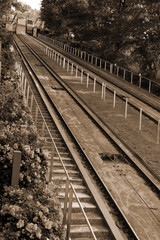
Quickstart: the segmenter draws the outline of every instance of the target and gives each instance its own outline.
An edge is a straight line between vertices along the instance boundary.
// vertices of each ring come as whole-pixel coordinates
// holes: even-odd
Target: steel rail
[[[120,207],[116,201],[115,200],[108,188],[106,186],[104,182],[101,178],[99,174],[98,174],[90,160],[88,158],[86,154],[83,149],[83,148],[80,147],[81,145],[74,135],[69,127],[69,126],[66,125],[67,128],[80,148],[83,154],[89,163],[89,164],[92,168],[97,178],[101,183],[101,184],[105,190],[108,194],[110,198],[114,204],[115,207],[119,212],[123,219],[123,220],[125,223],[129,228],[132,233],[132,236],[134,236],[134,239],[139,239],[136,233],[130,224],[120,208]],[[70,92],[70,91],[66,85],[65,87],[61,81],[60,77],[38,56],[34,50],[29,47],[27,43],[26,43],[22,40],[24,43],[37,58],[48,70],[52,76],[54,76],[59,83],[63,86],[72,97],[72,98],[76,98],[76,102],[81,105],[77,99],[75,95],[74,97]],[[104,208],[101,208],[96,200],[98,207],[99,205],[99,209],[100,208],[103,215],[104,217],[104,212],[106,215]],[[63,116],[60,117],[63,119],[64,123],[65,121],[63,118]],[[44,87],[42,85],[43,90],[45,91]],[[109,215],[107,215],[107,218],[109,218]],[[58,113],[58,108],[57,111]],[[105,218],[106,220],[106,217]],[[114,236],[114,233],[113,234]]]
[[[81,103],[86,111],[87,112],[89,111],[93,117],[93,121],[94,120],[94,116],[92,115],[95,115],[96,121],[101,122],[100,125],[102,130],[106,132],[108,136],[108,131],[105,130],[108,129],[109,129],[111,133],[115,135],[117,139],[118,138],[119,138],[116,134],[107,124],[103,122],[103,120],[99,118],[99,116],[95,113],[93,113],[91,109],[87,106],[86,108],[85,104],[82,99],[80,100],[78,99],[80,99],[76,93],[74,92],[72,90],[67,84],[68,83],[63,83],[61,82],[64,88],[67,85],[68,89],[71,89],[68,91],[72,91],[73,97],[77,99],[77,102],[81,102]],[[144,162],[142,158],[141,158],[121,139],[121,143],[122,142],[124,147],[129,149],[130,153],[131,153],[129,158],[130,160],[132,159],[132,155],[138,159],[138,161],[142,162],[144,166],[148,169],[149,173],[150,171],[154,177],[159,181],[160,179],[160,177],[156,175],[148,165]],[[159,128],[160,120],[158,116],[156,114],[154,119],[148,114],[146,112],[151,113],[152,116],[155,113],[152,113],[148,110],[145,112],[144,111],[142,112],[152,120],[157,122],[158,130],[158,134],[156,135],[159,135]],[[160,187],[156,186],[156,183],[153,182],[150,178],[151,177],[147,177],[150,183],[156,188],[158,192],[160,191]],[[135,107],[133,100],[131,104],[131,102],[128,103],[131,105],[138,110],[140,110],[142,107],[143,111],[145,108],[138,105],[137,103]],[[144,175],[146,175],[141,168],[136,165],[134,161],[132,161],[132,162],[139,171]],[[45,46],[47,44],[39,42],[41,46]],[[124,151],[126,156],[128,155],[128,151]],[[159,136],[157,136],[157,142],[159,142]],[[56,50],[54,50],[56,53],[58,56],[58,51]],[[54,70],[50,68],[50,71],[54,72],[55,74]],[[123,101],[125,101],[124,98],[122,98],[118,95]],[[50,47],[48,47],[48,49],[53,49]],[[36,39],[37,43],[38,42],[40,41]],[[60,80],[61,81],[62,81],[61,77]],[[75,66],[76,68],[76,63]],[[58,75],[56,76],[59,77]],[[48,64],[47,66],[49,66]],[[111,91],[113,91],[112,89]],[[93,77],[92,78],[93,80]],[[105,126],[107,127],[104,127]]]
[[[129,90],[125,88],[119,84],[115,83],[107,78],[104,74],[106,73],[109,74],[111,73],[107,72],[106,72],[99,68],[94,66],[94,65],[89,62],[87,62],[87,66],[83,61],[83,59],[77,57],[77,56],[72,54],[72,56],[71,57],[71,53],[66,51],[62,48],[59,46],[53,46],[56,44],[52,43],[54,42],[50,43],[52,46],[52,47],[48,44],[46,42],[44,43],[45,40],[41,39],[33,38],[40,42],[42,43],[42,42],[51,49],[54,48],[58,53],[58,51],[66,57],[67,57],[73,61],[74,61],[76,66],[77,62],[79,64],[85,69],[92,72],[92,73],[97,75],[99,77],[103,78],[107,81],[114,85],[120,89],[126,92],[134,97],[135,97],[135,94],[133,93]],[[149,106],[154,108],[156,110],[160,112],[160,108],[158,106],[154,106],[146,100],[141,96],[141,97],[136,95],[137,100],[138,99],[143,102]],[[160,99],[155,95],[150,94],[154,97],[158,100]],[[116,77],[116,75],[113,75],[111,74],[112,77]],[[93,81],[94,78],[95,77],[91,77]],[[144,91],[143,88],[142,90]],[[123,83],[122,81],[121,83]],[[84,73],[85,75],[85,72]]]
[[[51,71],[51,70],[50,69],[50,71]],[[57,76],[56,77],[57,79]]]
[[[82,212],[84,216],[89,229],[94,240],[98,240],[97,239],[94,233],[93,229],[85,212],[80,200],[72,183],[71,184],[71,180],[67,170],[60,154],[55,142],[49,129],[45,119],[42,112],[36,99],[29,83],[28,83],[30,87],[30,91],[31,91],[33,97],[37,107],[38,107],[38,109],[47,129],[48,133],[49,134],[53,144],[58,156],[63,168],[70,186],[72,189],[77,201]],[[31,70],[34,74],[36,76],[33,69],[29,63],[27,59],[23,54],[21,50],[19,49],[21,52],[21,56],[23,60],[23,62],[28,71],[30,71]],[[18,46],[16,42],[14,41],[15,46],[16,45],[18,51]]]
[[[127,144],[121,139],[120,141],[120,139],[112,129],[105,123],[103,121],[99,116],[90,109],[82,99],[80,99],[78,95],[72,90],[70,86],[62,80],[54,70],[37,55],[33,49],[31,49],[34,53],[38,59],[43,64],[44,64],[48,71],[56,77],[58,81],[76,101],[84,110],[87,114],[89,114],[96,124],[98,124],[101,129],[102,129],[111,139],[113,135],[113,140],[119,149],[123,150],[122,151],[125,155],[131,162],[146,178],[157,190],[157,192],[160,192],[160,187],[148,176],[147,175],[142,168],[137,165],[133,159],[134,158],[143,163],[148,170],[154,175],[154,177],[160,180],[160,178],[157,177],[145,163]]]

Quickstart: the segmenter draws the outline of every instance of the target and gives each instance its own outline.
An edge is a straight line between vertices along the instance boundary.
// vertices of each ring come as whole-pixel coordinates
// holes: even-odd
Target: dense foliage
[[[75,45],[93,53],[109,61],[116,63],[121,66],[126,67],[126,66],[133,71],[140,72],[149,77],[155,77],[157,73],[157,79],[160,78],[158,71],[160,67],[160,44],[159,40],[160,34],[160,4],[158,0],[148,1],[150,0],[98,0],[100,1],[94,0],[42,0],[41,15],[42,20],[44,20],[46,25],[53,33],[54,37],[59,37],[63,35],[64,38],[69,38],[73,33],[74,37],[74,43]]]
[[[20,81],[14,66],[15,61],[13,52],[12,41],[12,34],[6,31],[5,26],[6,13],[11,9],[12,0],[2,0],[0,6],[0,36],[2,43],[2,74],[0,84],[0,240],[21,240],[40,239],[44,240],[48,239],[53,240],[60,240],[64,239],[63,235],[64,231],[62,223],[62,216],[61,205],[57,197],[56,189],[53,184],[49,184],[47,180],[48,168],[47,163],[48,155],[48,151],[44,149],[45,139],[40,137],[38,133],[28,109],[24,104]],[[14,151],[21,151],[21,160],[19,180],[19,186],[11,186],[12,168]]]
[[[24,106],[22,93],[20,89],[20,83],[16,72],[11,70],[5,75],[0,84],[0,210],[0,239],[10,240],[35,239],[63,239],[62,213],[60,204],[57,198],[56,190],[53,184],[48,184],[46,177],[48,172],[47,160],[49,152],[41,147],[44,146],[44,140],[39,137],[38,133],[28,109]],[[19,179],[19,186],[10,186],[11,182],[13,158],[14,151],[21,151],[22,154]]]

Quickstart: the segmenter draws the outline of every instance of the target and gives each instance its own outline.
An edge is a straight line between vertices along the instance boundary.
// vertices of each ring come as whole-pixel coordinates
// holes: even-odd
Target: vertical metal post
[[[125,80],[125,78],[126,70],[124,68],[123,80]]]
[[[73,191],[71,187],[69,194],[69,203],[68,216],[67,231],[67,236],[66,240],[69,240],[70,238],[70,232],[71,222],[72,208],[73,193]]]
[[[19,151],[14,151],[13,155],[13,159],[12,172],[11,184],[12,186],[16,186],[19,185],[19,176],[20,172],[21,156],[21,152]]]
[[[88,89],[89,79],[89,72],[87,75],[87,87]]]
[[[71,71],[71,76],[73,73],[73,62],[72,64]]]
[[[117,65],[117,77],[119,74],[119,67]]]
[[[62,58],[61,54],[59,57],[60,57],[60,65],[61,67]]]
[[[78,65],[76,68],[76,79],[78,76]]]
[[[45,126],[45,122],[43,121],[42,125],[41,136],[44,136]]]
[[[64,57],[63,64],[63,68],[65,68],[65,59]]]
[[[105,64],[104,68],[105,72],[107,68],[107,62],[105,60]]]
[[[67,177],[66,181],[65,194],[64,204],[63,215],[63,225],[67,224],[66,223],[67,208],[68,199],[69,187],[69,180]]]
[[[131,84],[133,84],[133,72],[131,72]]]
[[[83,68],[81,71],[81,84],[83,81]]]
[[[35,119],[35,125],[37,124],[38,114],[38,110],[39,112],[38,106],[36,106]]]
[[[53,144],[52,147],[51,154],[50,167],[49,178],[49,182],[53,181],[52,180],[53,164],[54,156],[55,148]]]
[[[157,136],[157,144],[159,144],[160,132],[160,120],[159,118],[158,123]]]
[[[143,129],[142,128],[142,108],[140,108],[140,113],[139,126],[139,130]]]
[[[151,80],[149,80],[149,94],[151,91]]]
[[[97,66],[97,57],[95,57],[95,66]]]
[[[125,110],[125,120],[127,118],[127,114],[128,104],[128,97],[126,97]]]
[[[69,70],[69,63],[70,63],[68,59],[67,70],[68,72]]]
[[[113,108],[115,108],[116,98],[116,91],[114,91],[113,106]]]
[[[90,54],[88,54],[88,60],[87,60],[89,63],[89,58]]]
[[[110,72],[112,75],[113,69],[113,64],[110,64]]]
[[[93,92],[95,92],[96,88],[96,78],[94,78],[94,85]]]
[[[59,54],[57,54],[57,64],[59,61]]]
[[[105,101],[106,89],[106,84],[104,84],[104,89],[102,90],[104,90],[103,94],[104,94],[103,98]]]
[[[101,99],[103,99],[104,95],[104,83],[102,83],[102,88],[101,95]]]
[[[141,82],[142,78],[141,74],[139,74],[139,88],[141,88]]]
[[[102,59],[100,59],[100,69],[102,64]]]
[[[93,54],[91,57],[91,64],[93,64]]]

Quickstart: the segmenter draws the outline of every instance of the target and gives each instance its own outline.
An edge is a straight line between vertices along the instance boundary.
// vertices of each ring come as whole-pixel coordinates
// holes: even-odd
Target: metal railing
[[[95,56],[87,53],[88,52],[82,51],[80,50],[63,43],[57,40],[53,39],[41,34],[38,34],[38,37],[56,45],[69,53],[70,53],[78,57],[107,72],[121,79],[122,80],[126,81],[155,95],[160,96],[160,83],[145,77],[140,74],[131,71],[121,67],[116,64],[117,63],[114,64]]]
[[[83,83],[84,81],[84,77],[85,75],[86,84],[87,89],[89,86],[89,81],[93,83],[93,91],[95,94],[96,90],[97,79],[89,73],[86,72],[83,68],[76,65],[76,63],[70,60],[66,57],[65,57],[57,51],[36,40],[37,42],[45,53],[52,59],[58,63],[69,72],[69,69],[72,76],[74,73],[76,78],[80,77],[80,82]],[[134,106],[136,107],[140,114],[139,115],[139,129],[141,132],[142,128],[142,118],[143,112],[147,113],[149,116],[153,116],[154,120],[157,121],[157,130],[156,143],[159,144],[160,140],[160,116],[157,115],[147,109],[148,108],[143,107],[131,100],[126,96],[125,95],[126,100],[125,101],[125,108],[124,113],[125,119],[127,118],[127,114],[128,106],[129,103]],[[99,80],[99,84],[101,85],[101,98],[104,102],[106,99],[106,91],[109,90],[112,94],[113,92],[113,108],[117,107],[116,106],[116,98],[118,94],[117,90],[111,87],[106,83],[100,82]],[[79,77],[78,75],[79,72]]]
[[[70,238],[71,221],[72,215],[72,208],[73,196],[75,196],[75,198],[84,217],[89,229],[91,233],[92,238],[95,240],[97,239],[95,235],[91,225],[78,196],[72,184],[67,170],[64,164],[58,149],[50,131],[43,115],[37,101],[31,88],[24,73],[21,65],[17,63],[16,62],[16,66],[21,82],[21,86],[25,100],[25,102],[29,109],[31,113],[34,106],[36,107],[34,119],[36,125],[39,114],[42,120],[41,134],[40,135],[44,137],[45,133],[46,130],[52,141],[51,159],[50,160],[51,164],[50,165],[50,169],[49,173],[47,177],[48,181],[52,181],[52,174],[54,157],[54,153],[56,152],[63,168],[64,172],[66,176],[66,186],[64,204],[64,209],[63,211],[64,215],[63,220],[63,224],[67,224],[66,239],[67,240],[71,239]],[[69,206],[67,208],[68,202],[69,200]],[[67,209],[68,209],[68,215],[67,214]],[[30,103],[29,105],[29,101],[30,99]]]

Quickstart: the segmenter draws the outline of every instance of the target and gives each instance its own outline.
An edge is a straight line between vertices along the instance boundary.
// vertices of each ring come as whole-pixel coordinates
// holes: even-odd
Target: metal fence
[[[116,64],[111,63],[102,59],[87,53],[88,52],[82,51],[80,50],[65,44],[57,40],[48,37],[44,35],[38,34],[38,37],[56,45],[69,53],[70,53],[78,57],[107,72],[121,79],[122,80],[126,81],[155,95],[160,96],[160,83],[150,79],[142,76],[142,75],[128,70],[124,68],[120,67]]]

